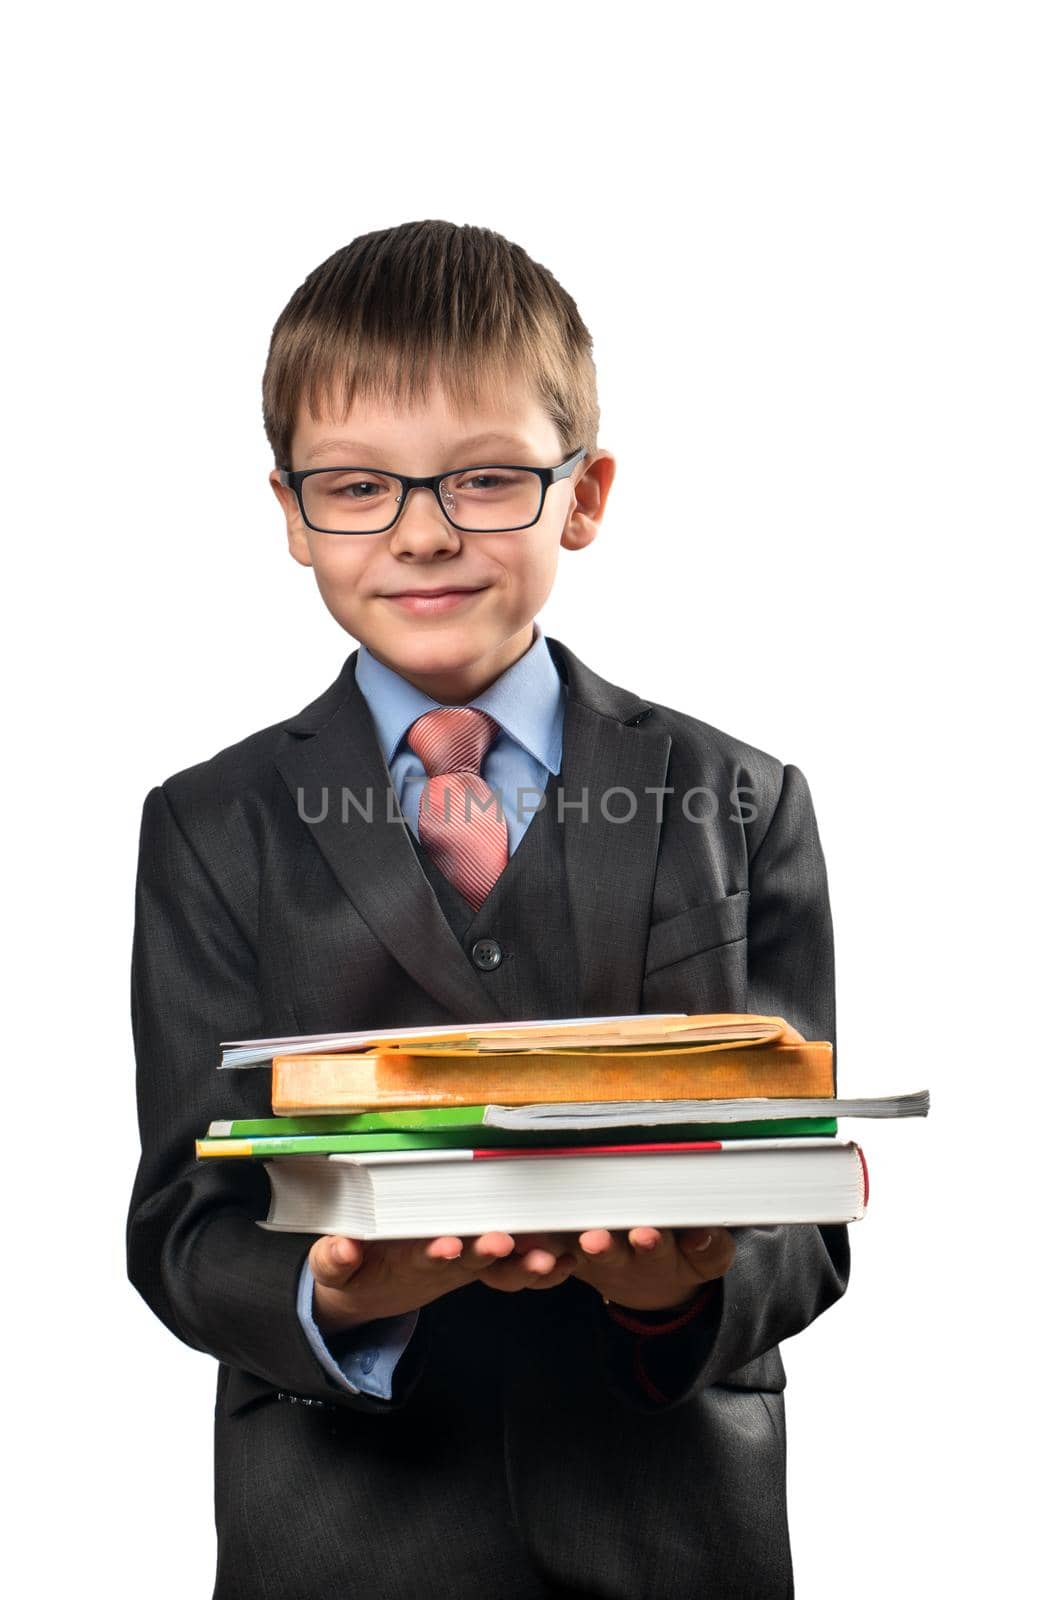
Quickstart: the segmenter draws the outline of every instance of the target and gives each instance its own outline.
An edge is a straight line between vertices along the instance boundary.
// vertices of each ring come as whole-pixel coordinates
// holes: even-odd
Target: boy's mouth
[[[473,595],[482,592],[484,586],[474,588],[439,588],[402,591],[382,597],[409,611],[424,614],[447,610],[465,601]]]

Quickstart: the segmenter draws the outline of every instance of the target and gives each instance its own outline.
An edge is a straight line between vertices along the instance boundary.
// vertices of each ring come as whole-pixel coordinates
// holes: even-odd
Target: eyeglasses
[[[491,464],[460,469],[431,477],[416,477],[359,467],[330,467],[300,471],[279,469],[279,482],[293,490],[305,523],[316,532],[339,534],[377,534],[388,530],[398,521],[412,488],[432,490],[447,520],[457,530],[471,532],[513,532],[533,525],[540,518],[549,485],[566,477],[587,454],[583,446],[556,466],[544,468]]]

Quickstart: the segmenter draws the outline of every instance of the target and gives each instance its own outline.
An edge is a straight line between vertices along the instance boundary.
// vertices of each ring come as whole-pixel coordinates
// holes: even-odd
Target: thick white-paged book
[[[731,1226],[850,1222],[863,1218],[868,1198],[867,1166],[861,1148],[852,1141],[794,1137],[555,1148],[436,1149],[286,1157],[264,1162],[272,1189],[269,1215],[259,1226],[277,1231],[344,1235],[361,1240],[477,1235],[491,1230],[576,1232],[588,1228]]]

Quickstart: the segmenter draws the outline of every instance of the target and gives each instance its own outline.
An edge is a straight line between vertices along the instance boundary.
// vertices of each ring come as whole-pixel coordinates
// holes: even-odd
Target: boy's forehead
[[[358,395],[347,408],[329,392],[320,399],[314,414],[303,396],[298,408],[294,453],[306,466],[325,456],[342,453],[346,449],[380,451],[389,446],[415,443],[421,449],[497,448],[503,450],[536,451],[543,456],[556,447],[556,429],[537,396],[522,384],[514,384],[505,393],[479,396],[476,402],[456,407],[441,386],[435,384],[425,397],[406,400]]]

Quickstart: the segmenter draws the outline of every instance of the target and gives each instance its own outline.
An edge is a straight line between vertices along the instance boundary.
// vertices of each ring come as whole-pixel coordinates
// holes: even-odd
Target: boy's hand
[[[315,1282],[312,1314],[322,1334],[331,1335],[369,1321],[412,1311],[480,1276],[491,1287],[510,1293],[526,1288],[551,1288],[563,1282],[575,1265],[578,1251],[564,1250],[553,1235],[536,1234],[517,1237],[496,1230],[469,1241],[451,1235],[428,1240],[357,1241],[343,1236],[325,1236],[315,1240],[308,1255]]]
[[[627,1232],[593,1228],[578,1235],[576,1253],[579,1259],[572,1273],[608,1299],[623,1307],[640,1310],[684,1308],[701,1284],[724,1275],[732,1264],[737,1250],[730,1230],[717,1226],[676,1230],[637,1225]]]

